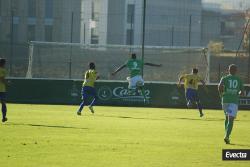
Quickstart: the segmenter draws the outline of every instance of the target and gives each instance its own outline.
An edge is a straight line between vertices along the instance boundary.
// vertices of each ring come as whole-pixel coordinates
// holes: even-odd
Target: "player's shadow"
[[[225,120],[224,118],[205,118],[207,117],[203,118],[183,118],[185,117],[175,118],[166,117],[164,118],[173,119],[187,120],[198,121],[212,121],[210,122],[216,121],[220,121],[218,122],[222,121],[226,121]],[[249,120],[234,120],[236,121],[245,122],[249,122]]]
[[[97,116],[104,117],[116,118],[129,119],[134,119],[139,120],[137,119],[142,120],[165,120],[167,119],[153,118],[148,118],[138,117],[124,116],[118,116],[104,115],[99,115]]]
[[[12,126],[10,125],[19,126],[24,126],[39,127],[51,128],[55,128],[70,129],[76,129],[85,130],[89,128],[83,128],[68,126],[54,125],[50,125],[36,124],[32,124],[18,123],[6,123],[8,124],[4,124],[7,125]]]
[[[182,120],[199,121],[209,121],[214,122],[218,121],[220,122],[226,120],[223,118],[199,118],[201,117],[197,118],[193,118],[181,117],[170,117],[154,118],[139,117],[123,116],[107,115],[96,115],[94,116],[106,117],[117,118],[128,119],[145,120],[154,120],[158,121],[173,120]],[[250,120],[236,120],[235,121],[247,122]]]
[[[213,118],[206,118],[204,119],[200,118],[172,118],[175,119],[186,120],[190,120],[194,121],[192,120],[203,121],[224,121],[224,119],[215,118],[211,119]]]
[[[231,143],[228,145],[239,146],[246,147],[250,147],[250,145],[245,144],[241,144]]]

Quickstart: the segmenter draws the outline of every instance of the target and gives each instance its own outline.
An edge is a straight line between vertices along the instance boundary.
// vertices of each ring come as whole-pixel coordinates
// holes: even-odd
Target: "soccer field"
[[[241,111],[238,116],[232,134],[232,145],[225,145],[223,141],[224,131],[224,116],[222,111],[218,110],[205,110],[205,118],[200,118],[197,110],[146,108],[114,107],[96,107],[96,112],[93,116],[86,107],[82,116],[77,116],[75,112],[79,106],[47,105],[34,105],[8,104],[8,122],[0,125],[0,167],[108,167],[112,166],[117,167],[162,167],[167,166],[171,167],[190,166],[194,167],[223,166],[227,167],[232,166],[242,166],[249,167],[250,162],[235,162],[222,161],[222,148],[250,148],[250,111]]]

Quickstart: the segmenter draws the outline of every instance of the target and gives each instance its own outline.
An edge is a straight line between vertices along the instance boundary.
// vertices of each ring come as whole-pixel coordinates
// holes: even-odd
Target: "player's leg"
[[[232,103],[230,104],[223,104],[223,108],[225,113],[226,120],[225,118],[225,135],[224,140],[226,144],[230,144],[230,137],[233,127],[234,123],[234,119],[235,119],[237,115],[238,107],[236,104],[232,104]]]
[[[93,107],[96,103],[97,95],[96,97],[96,92],[95,88],[92,88],[88,91],[90,91],[90,94],[93,98],[89,106],[90,111],[94,114],[94,110]]]
[[[230,137],[233,127],[234,121],[234,117],[228,115],[226,116],[228,121],[227,122],[226,127],[224,140],[226,144],[230,144]]]
[[[144,81],[142,77],[143,76],[136,76],[134,83],[135,82],[136,83],[136,87],[141,93],[144,98],[144,103],[146,100],[146,95],[144,85]]]
[[[186,89],[185,91],[185,95],[188,109],[189,108],[192,108],[193,104],[193,99],[192,90],[190,89]]]
[[[225,131],[226,131],[228,123],[228,119],[229,120],[227,115],[225,115],[225,123],[224,121]]]
[[[135,77],[129,78],[131,77],[127,77],[128,83],[129,83],[128,88],[128,95],[134,95],[136,92],[136,86]]]
[[[86,104],[87,98],[88,98],[87,87],[83,87],[82,90],[82,101],[79,108],[77,112],[77,115],[81,115],[81,113],[83,109]]]
[[[199,110],[200,116],[201,117],[205,116],[204,115],[203,110],[202,112],[203,108],[199,98],[197,90],[194,90],[193,96],[195,97],[193,97],[196,102],[197,108]]]
[[[6,101],[6,97],[4,92],[1,92],[0,95],[0,97],[2,108],[1,107],[2,113],[2,122],[6,122],[7,120],[7,110]]]
[[[198,111],[199,109],[200,117],[202,117],[204,116],[204,114],[202,110],[202,105],[200,101],[197,101],[196,103],[197,105]]]
[[[6,122],[7,120],[7,108],[6,103],[3,99],[1,102],[2,106],[2,122]]]

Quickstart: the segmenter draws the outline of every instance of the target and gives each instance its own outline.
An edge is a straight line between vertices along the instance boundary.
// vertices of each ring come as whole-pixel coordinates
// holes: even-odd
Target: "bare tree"
[[[246,9],[245,19],[246,17],[246,25],[247,23],[249,24],[245,26],[248,26],[246,30],[246,34],[245,32],[244,37],[243,45],[244,49],[248,50],[249,52],[250,47],[249,49],[250,35],[250,20],[249,22],[250,18],[250,7],[247,11]]]

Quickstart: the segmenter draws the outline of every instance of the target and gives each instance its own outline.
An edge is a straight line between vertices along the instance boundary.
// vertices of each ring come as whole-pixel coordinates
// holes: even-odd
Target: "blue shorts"
[[[96,92],[95,88],[89,86],[86,86],[82,87],[82,99],[85,99],[89,97],[89,96],[96,97]]]
[[[187,90],[186,88],[186,94],[185,94],[187,102],[199,102],[200,100],[199,99],[197,90],[188,88]]]
[[[6,101],[6,92],[0,92],[0,100]]]
[[[238,105],[233,103],[223,103],[222,105],[224,112],[226,116],[230,116],[236,118],[238,110]]]

